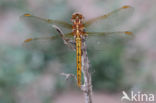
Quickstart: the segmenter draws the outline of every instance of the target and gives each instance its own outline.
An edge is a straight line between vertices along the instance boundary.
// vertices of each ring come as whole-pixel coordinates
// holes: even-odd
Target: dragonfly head
[[[71,19],[73,24],[72,27],[73,35],[77,34],[77,30],[79,33],[79,34],[83,34],[81,35],[85,34],[85,30],[84,27],[85,29],[83,22],[84,24],[84,18],[82,14],[78,13],[73,13],[72,18],[73,19]]]
[[[79,13],[73,13],[72,15],[72,19],[70,20],[74,23],[73,24],[77,23],[81,24],[79,23],[83,23],[84,19],[83,15]]]

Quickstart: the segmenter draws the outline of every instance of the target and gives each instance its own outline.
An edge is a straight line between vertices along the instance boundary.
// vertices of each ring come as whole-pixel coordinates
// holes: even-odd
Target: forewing
[[[134,10],[133,7],[129,6],[126,5],[107,14],[97,17],[87,21],[86,22],[85,24],[87,31],[96,31],[100,32],[105,31],[110,31],[114,29],[114,27],[118,27],[127,20],[128,20],[128,19],[132,14]]]
[[[59,28],[65,32],[67,32],[71,31],[71,26],[72,28],[71,24],[66,23],[66,22],[55,20],[47,19],[31,15],[32,14],[25,14],[20,17],[22,21],[24,21],[27,25],[28,23],[28,26],[31,30],[30,31],[32,35],[38,35],[36,36],[43,35],[41,36],[45,35],[43,36],[48,35],[56,35],[56,29],[51,26],[55,25],[59,27]]]

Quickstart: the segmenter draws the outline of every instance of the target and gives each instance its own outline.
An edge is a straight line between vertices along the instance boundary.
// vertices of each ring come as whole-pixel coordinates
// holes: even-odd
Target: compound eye
[[[79,15],[79,19],[82,19],[82,15]]]
[[[72,19],[75,19],[76,17],[76,15],[72,15]]]

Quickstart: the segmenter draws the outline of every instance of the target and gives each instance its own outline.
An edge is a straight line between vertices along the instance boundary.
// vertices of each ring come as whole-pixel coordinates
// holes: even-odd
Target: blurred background
[[[156,28],[156,13],[155,0],[78,0],[0,0],[0,103],[74,103],[84,103],[84,99],[83,94],[76,85],[73,77],[66,81],[64,76],[59,75],[63,72],[66,73],[76,74],[75,52],[67,48],[60,39],[53,42],[51,41],[33,41],[36,43],[31,43],[25,47],[22,42],[29,37],[40,34],[43,36],[49,26],[45,24],[35,24],[32,26],[27,25],[27,23],[20,20],[20,16],[26,13],[30,13],[39,17],[48,18],[65,21],[70,23],[70,19],[73,12],[81,12],[87,20],[91,18],[99,16],[121,7],[124,5],[131,5],[135,10],[133,14],[127,17],[127,20],[122,19],[122,23],[113,26],[101,25],[107,30],[118,31],[124,31],[129,30],[133,32],[134,36],[133,38],[124,40],[119,38],[115,39],[109,38],[103,38],[105,39],[95,37],[91,38],[88,37],[88,51],[90,63],[90,71],[92,75],[93,91],[93,103],[121,103],[122,91],[126,91],[128,94],[131,91],[156,94],[156,34],[155,36]],[[114,21],[107,21],[113,24],[116,20],[114,16]],[[58,33],[54,31],[52,35],[56,34]],[[106,41],[102,45],[101,41]],[[125,15],[129,14],[128,10]],[[97,31],[93,27],[92,30]]]

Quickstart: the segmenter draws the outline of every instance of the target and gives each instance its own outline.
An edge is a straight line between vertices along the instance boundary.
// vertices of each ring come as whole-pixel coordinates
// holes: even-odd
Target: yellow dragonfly
[[[100,37],[108,35],[131,35],[132,33],[133,32],[126,31],[108,32],[102,32],[103,28],[108,29],[113,27],[114,25],[115,27],[115,22],[121,22],[132,14],[134,8],[128,5],[126,5],[109,13],[95,18],[89,20],[85,20],[82,14],[78,13],[73,13],[71,18],[72,24],[63,21],[57,20],[47,19],[39,17],[29,14],[25,14],[22,16],[22,20],[23,19],[30,22],[30,23],[34,23],[32,22],[35,21],[49,24],[46,28],[45,30],[41,29],[43,28],[43,25],[36,25],[36,28],[40,28],[38,32],[43,32],[43,33],[42,37],[39,37],[29,38],[24,41],[25,44],[29,43],[33,41],[42,40],[55,40],[59,38],[59,35],[53,35],[48,37],[44,37],[44,31],[50,31],[49,34],[51,33],[52,27],[53,26],[54,28],[55,24],[58,28],[55,27],[55,29],[61,34],[62,27],[63,28],[67,30],[68,32],[61,36],[61,37],[65,39],[66,42],[67,42],[71,39],[66,39],[64,38],[74,38],[73,40],[75,43],[76,56],[77,72],[77,84],[80,88],[81,84],[81,71],[82,65],[81,60],[82,50],[81,52],[82,46],[82,40],[86,38],[86,37],[90,38],[90,36],[100,36]],[[99,25],[100,23],[106,25],[105,27],[103,26],[97,26],[97,24]],[[102,28],[100,29],[95,29],[97,28]],[[72,31],[73,32],[70,32],[68,31]],[[61,29],[60,31],[59,28]],[[90,30],[89,32],[89,28]]]

